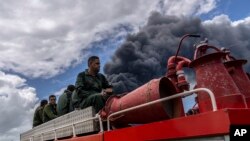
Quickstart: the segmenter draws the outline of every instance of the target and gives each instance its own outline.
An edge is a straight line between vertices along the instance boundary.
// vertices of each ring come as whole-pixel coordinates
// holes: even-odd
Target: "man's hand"
[[[103,89],[101,93],[101,95],[105,96],[113,94],[113,92],[112,88],[106,88],[108,89]]]
[[[113,93],[113,89],[112,88],[108,88],[104,90],[107,94],[109,94]]]

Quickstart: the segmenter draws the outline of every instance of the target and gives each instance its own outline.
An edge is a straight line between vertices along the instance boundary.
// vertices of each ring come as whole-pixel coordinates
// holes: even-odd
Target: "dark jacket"
[[[43,123],[43,111],[44,107],[40,106],[36,108],[33,119],[33,127],[37,126]]]
[[[46,122],[53,119],[58,117],[57,114],[56,105],[48,104],[44,107],[43,114],[43,122]]]
[[[88,74],[88,69],[85,70],[85,71],[78,74],[77,79],[75,85],[76,88],[74,92],[73,93],[72,98],[72,102],[75,108],[79,106],[79,105],[83,100],[89,96],[94,94],[101,93],[102,89],[104,89],[112,87],[108,82],[104,75],[100,73],[99,73],[95,76]]]
[[[71,98],[72,92],[68,90],[65,90],[63,94],[61,95],[60,96],[57,103],[57,108],[58,116],[61,116],[70,112],[72,108],[70,108],[71,102]]]

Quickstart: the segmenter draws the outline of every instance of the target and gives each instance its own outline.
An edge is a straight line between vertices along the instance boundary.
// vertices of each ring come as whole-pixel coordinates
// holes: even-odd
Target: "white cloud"
[[[240,20],[232,21],[228,15],[222,14],[220,15],[216,15],[218,16],[213,17],[213,19],[204,21],[203,24],[206,25],[221,25],[219,24],[224,25],[222,24],[226,25],[224,24],[234,27],[242,26],[246,26],[250,25],[250,17],[246,17],[246,18]]]
[[[0,111],[1,115],[0,122],[0,141],[15,140],[19,140],[19,134],[22,132],[26,131],[31,128],[35,104],[38,99],[36,96],[36,93],[35,89],[26,85],[26,80],[21,78],[18,76],[9,74],[5,74],[5,73],[0,71]]]
[[[151,11],[157,9],[157,5],[160,0],[156,1],[134,0],[94,0],[90,1],[74,0],[76,1],[58,0],[52,1],[46,0],[42,1],[38,0],[33,0],[31,3],[14,0],[1,2],[0,9],[0,26],[1,30],[0,35],[0,70],[5,71],[12,71],[17,72],[29,77],[51,77],[63,72],[67,67],[80,63],[84,54],[83,49],[85,49],[90,42],[95,41],[96,33],[107,31],[112,31],[113,28],[119,26],[119,24],[128,24],[133,27],[137,27],[146,21],[146,19]],[[195,13],[205,13],[214,8],[215,4],[215,0],[194,0],[190,1],[186,0],[178,1],[173,1],[165,0],[164,4],[165,12],[166,14],[183,15],[189,15]]]
[[[207,13],[214,9],[216,6],[216,0],[180,0],[176,1],[170,0],[165,0],[163,10],[164,8],[164,13],[168,15],[184,16],[199,15]]]
[[[209,42],[215,45],[223,47],[230,49],[231,53],[234,57],[239,59],[240,58],[250,60],[249,52],[250,50],[249,46],[250,46],[249,38],[250,24],[250,17],[247,17],[243,19],[234,21],[230,19],[231,18],[226,15],[222,14],[217,16],[210,20],[207,20],[202,23],[212,38],[211,41],[209,38]],[[250,65],[246,63],[245,67],[249,69]]]
[[[15,72],[21,73],[27,76],[36,77],[50,77],[62,72],[66,68],[81,61],[82,54],[82,49],[86,48],[89,43],[95,40],[94,37],[96,33],[108,30],[122,23],[138,24],[144,20],[157,1],[145,1],[141,0],[117,1],[110,0],[106,1],[101,0],[87,1],[78,0],[73,2],[64,0],[52,1],[34,1],[30,3],[24,3],[20,1],[15,1],[7,1],[3,4],[1,9],[7,9],[0,15],[0,26],[3,30],[0,34],[0,66],[1,70],[7,71],[11,70]]]
[[[247,17],[241,20],[239,20],[232,22],[233,27],[234,26],[245,25],[250,25],[250,16],[248,17]]]
[[[229,19],[228,15],[226,15],[222,14],[222,15],[215,16],[212,20],[207,20],[202,23],[205,25],[218,25],[223,24],[230,25],[231,24],[231,20]]]

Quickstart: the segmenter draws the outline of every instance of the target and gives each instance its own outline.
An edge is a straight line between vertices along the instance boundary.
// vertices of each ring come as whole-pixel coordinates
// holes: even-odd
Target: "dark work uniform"
[[[44,107],[43,114],[43,121],[44,123],[48,121],[58,117],[57,114],[56,105],[48,104]]]
[[[72,108],[70,108],[71,102],[71,98],[72,92],[68,90],[65,90],[63,94],[61,95],[60,96],[57,103],[57,108],[58,116],[61,116],[70,112]]]
[[[43,117],[43,111],[44,107],[40,106],[36,108],[33,119],[33,127],[37,126],[43,123],[43,119],[42,121]]]
[[[78,74],[75,86],[76,88],[76,89],[73,93],[72,97],[73,107],[76,108],[80,108],[82,109],[91,106],[93,106],[96,111],[97,112],[104,107],[106,100],[106,98],[105,98],[101,95],[102,89],[110,88],[112,87],[108,82],[103,74],[99,73],[95,76],[88,74],[88,70],[86,69],[85,71]]]

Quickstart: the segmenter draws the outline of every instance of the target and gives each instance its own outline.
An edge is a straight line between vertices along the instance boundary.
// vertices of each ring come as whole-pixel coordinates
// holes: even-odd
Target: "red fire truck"
[[[72,112],[36,127],[20,135],[20,141],[38,141],[51,140],[74,141],[137,141],[156,140],[161,141],[165,140],[174,141],[230,141],[229,135],[231,126],[250,125],[250,87],[250,81],[249,76],[243,69],[243,65],[248,61],[235,59],[231,54],[229,50],[222,48],[222,49],[209,45],[207,41],[202,42],[196,46],[192,61],[186,57],[178,56],[182,41],[186,37],[200,37],[197,35],[186,34],[181,40],[176,54],[168,59],[167,64],[167,73],[159,79],[154,79],[133,91],[123,95],[116,95],[109,98],[105,106],[99,113],[95,113],[92,107]],[[184,113],[182,98],[191,95],[196,95],[196,107],[190,109],[188,113]],[[189,83],[185,76],[184,68],[188,67],[194,69],[196,83],[194,89],[189,89]]]

